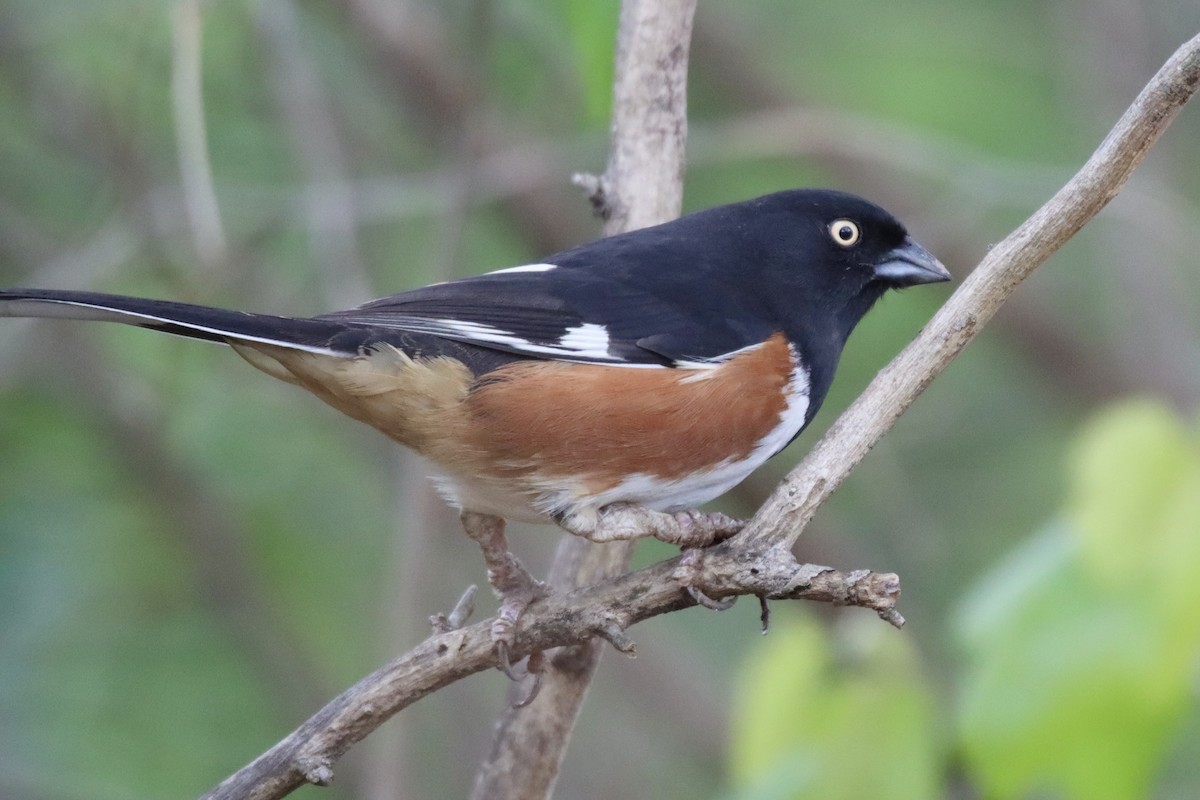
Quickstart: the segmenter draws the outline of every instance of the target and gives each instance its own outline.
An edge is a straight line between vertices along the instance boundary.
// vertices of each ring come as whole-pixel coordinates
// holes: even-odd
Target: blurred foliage
[[[834,800],[882,796],[897,798],[928,798],[939,796],[941,746],[934,715],[934,700],[911,644],[864,615],[847,621],[835,643],[812,618],[800,618],[772,631],[768,641],[754,652],[741,673],[731,753],[731,779],[748,787],[734,797],[749,799],[826,798]]]
[[[1200,570],[1200,434],[1160,405],[1147,402],[1114,407],[1091,423],[1078,442],[1072,468],[1072,492],[1063,520],[1018,549],[987,578],[968,603],[960,631],[970,657],[964,678],[961,717],[964,751],[988,797],[1021,798],[1039,790],[1067,798],[1138,798],[1147,796],[1174,735],[1193,702],[1200,654],[1200,622],[1190,601]]]
[[[840,625],[845,642],[833,642],[811,618],[774,633],[773,640],[755,651],[742,668],[731,756],[731,776],[747,788],[733,796],[741,800],[886,797],[919,799],[948,795],[954,753],[963,755],[961,779],[989,798],[1137,799],[1148,796],[1194,699],[1197,667],[1200,662],[1200,621],[1190,600],[1200,568],[1200,430],[1188,427],[1160,403],[1142,402],[1120,405],[1099,415],[1080,436],[1072,466],[1072,493],[1062,518],[1020,546],[970,590],[962,603],[956,632],[965,649],[955,737],[951,747],[939,747],[941,732],[933,722],[931,688],[907,639],[860,618]]]
[[[936,382],[823,511],[800,545],[804,560],[900,572],[909,626],[900,634],[853,610],[776,608],[776,631],[760,641],[753,603],[719,616],[693,611],[639,626],[639,660],[606,659],[570,749],[558,789],[562,797],[860,797],[886,783],[897,797],[1200,797],[1196,625],[1188,600],[1200,541],[1194,416],[1200,397],[1200,158],[1200,114],[1189,106],[1114,204],[1029,282],[978,342]],[[595,235],[598,226],[568,176],[604,165],[617,0],[564,3],[548,0],[209,0],[0,2],[0,284],[91,288],[284,313],[314,313],[438,279],[528,262]],[[424,635],[421,622],[483,576],[477,553],[421,479],[423,467],[295,389],[268,381],[224,350],[123,328],[0,320],[0,798],[151,798],[195,795],[272,743],[345,686]],[[1078,167],[1147,77],[1200,23],[1194,0],[1022,3],[856,0],[826,5],[767,0],[752,4],[700,3],[693,46],[687,207],[698,208],[801,184],[832,184],[880,200],[959,276]],[[450,688],[408,710],[340,764],[336,786],[297,795],[370,798],[465,796],[504,697],[505,679],[489,674]],[[719,504],[746,514],[946,295],[932,286],[885,300],[854,335],[815,429]],[[206,154],[225,247],[194,222],[199,196],[179,175]],[[198,11],[203,98],[178,81],[188,10]],[[208,154],[181,146],[175,108],[202,99]],[[548,564],[552,530],[515,529],[514,548],[536,570]],[[1119,396],[1150,398],[1085,420]],[[639,562],[671,554],[649,542]]]

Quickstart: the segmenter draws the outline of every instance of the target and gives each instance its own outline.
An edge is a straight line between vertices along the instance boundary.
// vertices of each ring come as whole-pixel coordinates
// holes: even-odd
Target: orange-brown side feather
[[[638,473],[667,478],[680,477],[732,458],[740,461],[776,426],[786,407],[785,390],[795,366],[785,337],[777,334],[762,345],[703,373],[681,369],[643,369],[546,361],[517,362],[496,370],[467,396],[470,441],[474,449],[519,472],[533,467],[541,476],[585,476],[592,492],[616,486],[627,475]]]
[[[461,461],[466,454],[462,452],[469,428],[465,404],[474,376],[462,362],[446,357],[414,359],[395,347],[382,344],[371,352],[352,358],[339,358],[259,344],[235,344],[234,349],[254,366],[282,380],[302,386],[336,409],[379,430],[393,439],[442,464]]]
[[[258,344],[235,344],[235,349],[254,366],[278,378],[302,386],[333,407],[428,457],[451,476],[458,476],[496,500],[497,504],[532,510],[538,493],[560,481],[570,483],[573,491],[592,495],[615,487],[633,473],[674,480],[727,461],[744,459],[777,425],[787,406],[786,390],[795,367],[789,344],[778,333],[760,346],[705,370],[631,368],[552,361],[514,361],[477,380],[463,363],[446,357],[415,359],[386,344],[365,355],[346,359]]]

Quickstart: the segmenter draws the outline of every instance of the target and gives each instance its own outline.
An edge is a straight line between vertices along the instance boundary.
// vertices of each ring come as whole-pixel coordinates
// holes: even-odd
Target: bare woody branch
[[[305,783],[326,784],[332,779],[334,761],[395,713],[423,697],[466,676],[497,666],[488,620],[459,630],[437,633],[395,661],[370,674],[333,701],[278,744],[204,796],[204,800],[266,799],[282,797]],[[696,605],[675,577],[681,559],[673,559],[621,577],[542,601],[526,610],[512,653],[517,658],[538,650],[570,645],[596,638],[610,640],[632,655],[632,648],[623,631],[644,619]],[[704,559],[702,589],[722,594],[749,594],[781,599],[808,599],[847,605],[863,605],[885,612],[894,607],[899,591],[897,576],[862,572],[846,574],[828,568],[797,564],[787,553],[776,551],[758,554],[743,551]]]
[[[894,622],[899,586],[896,576],[864,572],[846,573],[794,562],[789,550],[813,515],[908,406],[981,329],[1022,280],[1051,255],[1112,199],[1182,106],[1200,88],[1200,39],[1199,35],[1180,48],[1150,82],[1078,174],[1048,202],[992,251],[911,345],[894,359],[780,486],[742,534],[702,554],[697,564],[674,559],[589,587],[542,601],[528,608],[514,648],[515,656],[603,637],[629,650],[624,631],[644,618],[693,606],[685,582],[713,597],[747,594],[774,598],[803,599],[869,607]],[[387,718],[424,696],[467,675],[496,666],[488,632],[489,620],[458,631],[438,633],[345,692],[277,745],[208,794],[204,798],[279,798],[305,782],[324,783],[331,777],[333,761]]]

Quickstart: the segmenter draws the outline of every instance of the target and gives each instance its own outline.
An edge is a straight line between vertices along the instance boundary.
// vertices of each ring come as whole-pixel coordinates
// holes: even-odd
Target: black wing
[[[588,243],[548,259],[548,263],[510,269],[421,288],[371,302],[356,308],[320,316],[316,319],[431,334],[505,352],[548,359],[631,366],[672,366],[687,362],[718,361],[729,354],[766,340],[777,329],[751,301],[736,272],[714,269],[707,256],[673,237],[653,236],[657,228]]]
[[[56,316],[115,321],[206,340],[263,342],[347,358],[381,341],[426,354],[461,350],[487,362],[514,356],[629,366],[689,366],[722,360],[725,356],[764,341],[780,327],[760,305],[749,266],[732,259],[724,236],[713,237],[707,211],[665,225],[590,242],[549,258],[548,263],[524,266],[404,292],[351,309],[305,319],[246,313],[187,304],[84,292],[37,290],[0,290],[0,316]]]

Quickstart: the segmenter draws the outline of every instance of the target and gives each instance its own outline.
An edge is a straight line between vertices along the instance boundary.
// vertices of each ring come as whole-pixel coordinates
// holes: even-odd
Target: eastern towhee
[[[326,403],[426,456],[439,470],[438,487],[484,550],[491,581],[504,600],[493,634],[503,654],[520,611],[543,591],[506,550],[503,519],[553,523],[598,542],[650,536],[681,545],[702,546],[737,531],[741,524],[720,514],[693,510],[736,485],[804,430],[826,397],[844,343],[856,324],[887,289],[948,280],[948,271],[886,211],[860,197],[828,190],[790,190],[690,214],[672,222],[583,244],[535,263],[415,289],[345,310],[308,318],[281,317],[81,291],[0,290],[0,316],[58,317],[119,322],[228,345],[257,369],[311,391]]]

